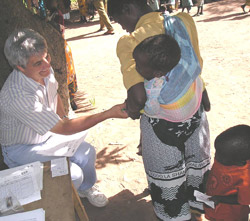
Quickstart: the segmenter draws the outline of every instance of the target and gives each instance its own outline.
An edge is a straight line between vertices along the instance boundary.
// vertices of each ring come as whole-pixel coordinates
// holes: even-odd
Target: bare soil
[[[204,5],[204,15],[194,18],[198,29],[201,53],[204,60],[203,77],[206,82],[212,105],[211,111],[207,113],[210,126],[211,148],[212,159],[214,154],[213,143],[216,136],[225,129],[238,124],[250,124],[250,34],[249,30],[250,18],[250,13],[244,14],[240,6],[245,0],[222,0]],[[100,190],[104,192],[111,202],[104,208],[95,208],[86,201],[82,200],[91,221],[105,220],[114,221],[152,221],[156,220],[150,198],[147,191],[147,183],[141,157],[136,154],[139,141],[139,121],[111,119],[100,124],[89,131],[88,141],[95,145],[97,152],[97,159],[96,166]],[[123,85],[119,61],[116,55],[116,44],[119,38],[126,33],[118,24],[114,23],[115,35],[104,36],[102,32],[96,32],[99,28],[97,15],[92,23],[80,24],[78,11],[73,11],[71,20],[66,23],[66,38],[72,49],[77,76],[79,90],[86,93],[84,102],[85,106],[93,104],[87,108],[78,111],[77,115],[96,113],[106,109],[117,103],[122,103],[126,97],[126,91]],[[190,14],[195,15],[197,8],[193,7]]]

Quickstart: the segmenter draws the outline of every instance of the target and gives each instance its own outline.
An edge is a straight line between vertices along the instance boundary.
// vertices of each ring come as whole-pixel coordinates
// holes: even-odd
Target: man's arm
[[[140,111],[144,108],[147,98],[146,93],[143,82],[136,84],[129,89],[127,93],[126,108],[128,115],[133,119],[138,119],[140,116]]]
[[[125,110],[126,104],[124,103],[122,104],[116,105],[111,108],[110,109],[103,112],[87,116],[83,116],[75,119],[60,119],[58,122],[50,131],[54,133],[66,135],[69,135],[83,131],[90,128],[103,121],[110,118],[127,118],[128,116]]]

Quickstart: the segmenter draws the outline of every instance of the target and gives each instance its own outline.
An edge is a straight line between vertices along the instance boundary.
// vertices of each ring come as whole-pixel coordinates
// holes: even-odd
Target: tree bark
[[[25,28],[29,28],[34,30],[41,34],[46,40],[48,45],[48,49],[52,59],[51,64],[54,70],[56,79],[57,79],[59,86],[58,92],[62,99],[66,114],[69,110],[69,95],[67,83],[67,78],[66,61],[64,47],[64,40],[61,35],[53,26],[41,19],[38,15],[34,15],[27,9],[26,9],[21,0],[1,0],[0,3],[0,75],[1,73],[0,82],[0,89],[1,89],[5,81],[12,70],[5,57],[3,51],[5,42],[9,35],[16,29]]]

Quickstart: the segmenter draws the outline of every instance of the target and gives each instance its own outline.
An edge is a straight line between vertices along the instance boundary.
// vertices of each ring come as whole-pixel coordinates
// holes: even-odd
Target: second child
[[[208,220],[244,221],[248,221],[248,215],[250,211],[249,207],[250,203],[250,130],[250,126],[246,125],[237,125],[221,133],[215,140],[215,147],[216,151],[215,156],[215,160],[210,173],[209,172],[206,190],[207,195],[213,196],[209,199],[215,202],[216,208],[214,209],[205,206],[205,215]]]

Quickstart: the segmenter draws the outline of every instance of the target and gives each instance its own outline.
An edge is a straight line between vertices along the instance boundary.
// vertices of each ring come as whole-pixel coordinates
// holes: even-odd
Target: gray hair
[[[47,44],[45,39],[38,33],[30,29],[21,29],[19,30],[15,30],[7,39],[5,43],[4,50],[5,55],[9,63],[12,67],[16,69],[17,65],[22,67],[25,68],[27,64],[30,57],[36,54],[38,54],[47,51]]]

